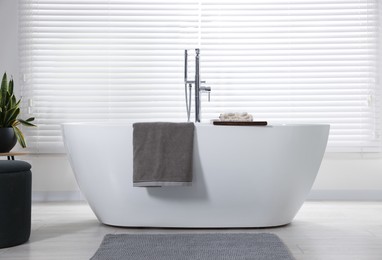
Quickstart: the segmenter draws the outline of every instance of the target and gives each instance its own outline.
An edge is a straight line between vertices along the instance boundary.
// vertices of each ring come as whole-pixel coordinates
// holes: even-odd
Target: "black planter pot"
[[[9,128],[0,128],[0,153],[5,153],[10,151],[15,145],[17,141],[17,140],[16,136],[12,127],[7,127]]]

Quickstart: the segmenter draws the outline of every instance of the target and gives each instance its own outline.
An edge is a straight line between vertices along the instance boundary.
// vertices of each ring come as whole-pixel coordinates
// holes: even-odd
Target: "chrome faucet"
[[[195,87],[195,122],[200,122],[200,115],[201,107],[200,96],[201,92],[208,92],[208,101],[210,101],[210,97],[211,87],[205,86],[200,85],[207,82],[200,80],[200,49],[196,48],[195,51],[195,77],[194,81],[188,80],[188,52],[186,49],[185,52],[184,77],[185,89],[185,96],[186,102],[187,116],[188,122],[190,121],[191,105],[191,97],[192,83]],[[187,92],[187,85],[189,89]]]

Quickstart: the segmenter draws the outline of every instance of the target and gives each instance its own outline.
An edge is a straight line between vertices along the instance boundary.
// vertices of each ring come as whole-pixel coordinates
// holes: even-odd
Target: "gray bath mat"
[[[99,248],[91,260],[119,260],[123,259],[136,260],[203,260],[207,259],[226,260],[252,259],[271,260],[294,260],[284,243],[275,235],[266,233],[246,234],[234,233],[236,234],[219,233],[197,234],[187,233],[189,234],[121,234],[115,235],[109,234],[105,236]]]

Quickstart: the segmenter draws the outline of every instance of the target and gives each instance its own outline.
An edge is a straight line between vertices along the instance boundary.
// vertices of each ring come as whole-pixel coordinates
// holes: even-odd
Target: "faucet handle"
[[[210,99],[211,87],[207,86],[201,86],[200,89],[200,91],[205,92],[207,92],[208,96],[208,102],[210,102]]]
[[[185,83],[189,84],[189,83],[193,84],[196,82],[192,80],[185,80]],[[201,84],[205,84],[207,82],[205,81],[200,81]]]

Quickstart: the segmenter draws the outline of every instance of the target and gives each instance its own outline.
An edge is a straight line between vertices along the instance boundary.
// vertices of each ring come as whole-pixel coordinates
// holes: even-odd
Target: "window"
[[[378,62],[379,48],[379,4],[377,0],[250,0],[223,1],[203,0],[199,1],[153,0],[134,1],[130,0],[69,0],[20,0],[19,8],[20,20],[20,55],[24,112],[33,114],[39,127],[35,129],[25,129],[31,150],[37,152],[63,152],[60,123],[73,121],[148,120],[186,121],[183,75],[183,61],[184,49],[201,48],[201,76],[212,89],[210,103],[205,96],[202,100],[202,120],[207,122],[223,112],[236,111],[246,111],[253,114],[256,120],[267,120],[270,124],[283,123],[331,123],[331,128],[328,149],[332,151],[380,151],[380,107],[379,72]]]

